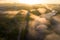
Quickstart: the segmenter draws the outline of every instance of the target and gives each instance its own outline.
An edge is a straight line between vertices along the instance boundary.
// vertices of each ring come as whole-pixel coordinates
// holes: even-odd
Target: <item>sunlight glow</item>
[[[32,4],[39,4],[40,3],[42,4],[46,1],[40,0],[19,0],[20,3]]]
[[[60,0],[19,0],[19,3],[23,3],[30,4],[60,4]]]
[[[31,4],[31,5],[34,4],[60,4],[60,0],[0,0],[0,3],[20,3]]]

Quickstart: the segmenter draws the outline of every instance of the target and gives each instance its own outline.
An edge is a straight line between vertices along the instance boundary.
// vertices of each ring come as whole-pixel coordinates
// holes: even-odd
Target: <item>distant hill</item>
[[[41,7],[43,6],[40,4],[31,5],[19,3],[3,3],[5,4],[0,4],[0,10],[15,10],[26,9],[28,10]],[[56,8],[60,9],[60,4],[48,4],[48,6],[53,7],[54,9],[58,9]]]

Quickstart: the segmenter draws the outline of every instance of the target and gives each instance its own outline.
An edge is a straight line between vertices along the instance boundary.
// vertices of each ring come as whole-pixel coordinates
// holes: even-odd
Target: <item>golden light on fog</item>
[[[19,3],[23,3],[30,4],[60,4],[60,0],[19,0]]]
[[[60,0],[0,0],[0,3],[20,3],[31,4],[60,4]]]
[[[42,4],[46,1],[42,0],[19,0],[20,3],[31,4],[40,4],[41,3]]]

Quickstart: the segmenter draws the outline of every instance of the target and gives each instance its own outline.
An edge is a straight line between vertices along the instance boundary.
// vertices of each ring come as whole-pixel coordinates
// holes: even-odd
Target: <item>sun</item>
[[[40,4],[44,3],[44,0],[19,0],[19,3],[31,4],[31,5],[35,4],[39,4],[42,3]]]

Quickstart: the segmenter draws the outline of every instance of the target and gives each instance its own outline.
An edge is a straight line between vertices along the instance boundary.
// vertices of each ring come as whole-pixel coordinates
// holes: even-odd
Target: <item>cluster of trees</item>
[[[0,40],[17,40],[20,35],[19,35],[19,31],[21,31],[20,28],[23,28],[26,27],[26,16],[23,15],[21,15],[21,13],[17,13],[16,16],[14,16],[13,18],[8,18],[8,17],[6,17],[6,15],[3,14],[0,14]],[[33,8],[34,9],[35,8],[35,9],[40,6],[33,6],[33,7],[28,7],[28,6],[16,6],[16,10],[25,9],[29,10]],[[46,40],[55,40],[55,38],[58,38],[56,39],[57,40],[57,39],[60,40],[58,35],[55,34],[55,33],[53,33],[47,36],[47,39]],[[7,7],[5,6],[2,7],[1,5],[0,8],[2,8],[2,9],[0,9],[0,10],[4,10],[7,11],[7,10],[15,10],[15,8],[14,8],[15,6],[11,6],[9,7],[9,6]],[[59,8],[60,8],[59,4],[58,7],[56,8],[55,5],[54,6],[55,8],[54,9],[57,9],[59,15],[60,14],[60,9]],[[39,15],[39,14],[36,14],[37,12],[34,11],[34,12],[31,13],[35,13],[35,15]],[[50,37],[50,35],[52,36],[53,35],[54,38]],[[24,38],[23,35],[21,34],[23,39]],[[24,32],[24,29],[22,30],[23,31],[22,33]],[[17,4],[16,4],[17,5]],[[21,4],[20,5],[21,5]],[[55,36],[56,36],[56,37]],[[48,38],[49,37],[49,38]],[[52,38],[52,39],[51,38]]]

